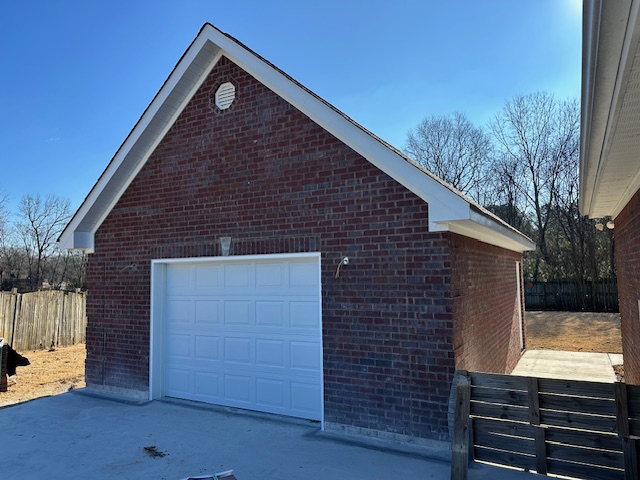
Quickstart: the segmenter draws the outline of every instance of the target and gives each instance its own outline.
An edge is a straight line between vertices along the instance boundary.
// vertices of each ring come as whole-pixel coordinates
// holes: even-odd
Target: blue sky
[[[0,188],[10,195],[10,208],[15,210],[22,194],[56,195],[69,198],[75,211],[173,68],[206,21],[227,32],[385,140],[403,149],[407,132],[426,116],[463,112],[477,125],[484,125],[512,96],[546,89],[561,98],[579,98],[581,58],[581,0],[356,0],[252,0],[110,1],[84,0],[34,1],[4,2],[0,9]]]

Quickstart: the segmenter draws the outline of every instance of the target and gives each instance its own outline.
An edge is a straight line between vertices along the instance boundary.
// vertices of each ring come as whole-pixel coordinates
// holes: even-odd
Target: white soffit
[[[580,211],[592,218],[618,215],[640,186],[640,94],[640,57],[638,49],[640,38],[640,2],[633,0],[619,0],[612,2],[597,0],[586,0],[584,6],[583,61],[580,189]]]
[[[180,113],[205,79],[222,54],[248,72],[266,86],[308,116],[315,122],[428,203],[430,231],[455,231],[482,241],[520,252],[536,248],[530,239],[489,213],[477,215],[482,209],[448,185],[421,169],[397,150],[371,133],[237,41],[206,23],[115,156],[61,236],[60,243],[63,248],[81,248],[93,251],[93,235]],[[453,227],[456,222],[463,222],[466,228]]]

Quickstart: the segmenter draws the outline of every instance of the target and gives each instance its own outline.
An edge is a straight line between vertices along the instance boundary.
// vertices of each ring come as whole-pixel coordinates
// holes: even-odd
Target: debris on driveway
[[[158,450],[156,446],[148,446],[143,448],[143,449],[150,457],[155,458],[160,458],[164,457],[169,454]]]

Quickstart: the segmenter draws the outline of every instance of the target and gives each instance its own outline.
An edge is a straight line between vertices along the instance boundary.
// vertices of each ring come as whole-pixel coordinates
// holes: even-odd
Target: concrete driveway
[[[608,383],[613,383],[617,381],[613,365],[623,364],[623,354],[615,354],[584,352],[577,352],[550,350],[527,350],[520,359],[511,375],[584,381]]]
[[[25,480],[34,479],[92,479],[174,480],[232,469],[238,480],[279,479],[332,480],[380,480],[400,478],[404,480],[450,479],[450,465],[446,462],[430,459],[422,455],[404,454],[383,449],[351,444],[318,436],[316,424],[300,421],[285,421],[276,417],[257,416],[191,404],[157,401],[141,405],[134,405],[86,395],[78,391],[0,409],[0,453],[3,459],[0,469],[0,478]],[[481,465],[470,469],[469,479],[532,479],[530,474]],[[144,447],[153,447],[148,453]]]

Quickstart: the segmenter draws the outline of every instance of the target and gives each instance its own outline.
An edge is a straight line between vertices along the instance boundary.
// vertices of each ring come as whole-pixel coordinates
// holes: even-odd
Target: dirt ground
[[[29,366],[17,367],[17,375],[8,381],[8,392],[0,392],[0,407],[13,404],[40,397],[60,394],[75,388],[85,387],[84,374],[84,364],[86,356],[86,347],[83,343],[69,347],[60,347],[53,351],[44,350],[30,351],[20,351],[19,353],[28,358],[30,362]],[[13,383],[14,378],[18,383]]]
[[[527,312],[525,327],[526,349],[547,349],[571,351],[611,353],[622,353],[619,314],[570,312]],[[30,359],[31,365],[17,368],[16,385],[10,380],[7,392],[0,392],[0,407],[40,397],[59,394],[74,388],[84,387],[84,364],[86,356],[86,346],[82,344],[70,347],[61,347],[52,352],[45,350],[26,352],[18,352]]]
[[[541,312],[526,312],[525,333],[525,342],[527,350],[544,349],[585,352],[608,353],[622,353],[620,318],[618,313],[561,312]]]

